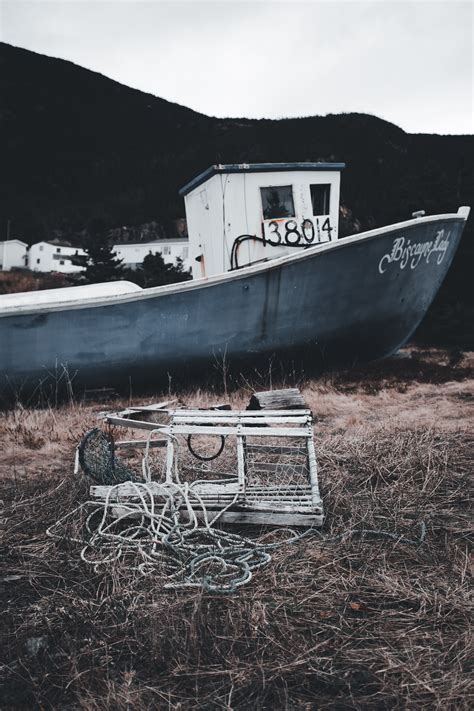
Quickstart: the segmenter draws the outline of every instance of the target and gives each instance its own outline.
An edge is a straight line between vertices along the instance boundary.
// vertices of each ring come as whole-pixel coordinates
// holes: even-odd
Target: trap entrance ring
[[[309,410],[264,410],[260,411],[190,410],[168,410],[169,424],[159,424],[140,419],[131,420],[117,415],[109,415],[105,418],[108,423],[149,431],[148,439],[114,444],[117,450],[123,445],[145,449],[143,471],[147,473],[147,485],[157,500],[161,501],[165,490],[172,492],[185,485],[190,493],[201,501],[205,510],[195,509],[196,516],[218,518],[222,523],[255,524],[283,526],[291,525],[309,527],[323,525],[323,511],[318,482],[317,464],[314,445],[312,416]],[[133,501],[136,491],[132,483],[125,482],[114,486],[91,486],[91,497],[119,501]],[[196,457],[187,444],[195,435],[215,441],[211,448],[212,458]],[[147,460],[153,447],[164,447],[163,471],[152,471]],[[216,456],[216,439],[221,443]],[[186,517],[186,507],[182,506],[181,514]],[[151,439],[158,433],[161,439]]]
[[[193,448],[192,443],[192,439],[193,435],[189,434],[187,438],[187,445],[189,450],[193,456],[201,461],[212,461],[220,456],[224,449],[225,445],[225,437],[221,434],[221,442],[219,447],[216,453],[214,453],[209,456],[205,456],[200,454]]]

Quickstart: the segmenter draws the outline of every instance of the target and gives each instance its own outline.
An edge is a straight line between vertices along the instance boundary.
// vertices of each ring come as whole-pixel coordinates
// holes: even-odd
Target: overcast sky
[[[264,0],[249,2],[221,1],[101,0],[0,0],[0,36],[2,41],[51,56],[67,59],[131,86],[211,115],[222,117],[287,117],[355,111],[375,114],[411,132],[450,133],[473,133],[473,40],[474,30],[473,3],[444,0],[373,0],[369,2],[326,0],[273,2]]]

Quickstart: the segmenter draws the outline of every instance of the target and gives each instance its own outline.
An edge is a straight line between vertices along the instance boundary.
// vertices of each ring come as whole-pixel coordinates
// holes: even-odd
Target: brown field
[[[112,570],[96,572],[80,560],[77,544],[54,542],[45,536],[46,528],[88,496],[84,479],[73,475],[73,449],[84,432],[96,424],[97,411],[130,403],[68,403],[56,408],[30,409],[18,406],[4,413],[0,422],[0,474],[3,532],[0,586],[3,601],[0,679],[2,709],[392,709],[467,709],[473,706],[470,676],[469,499],[473,452],[474,354],[411,350],[412,356],[297,383],[315,416],[315,439],[326,518],[321,534],[275,550],[271,563],[234,595],[212,595],[198,590],[165,592],[159,575],[143,577],[118,562]],[[361,528],[393,532],[412,539],[419,537],[423,522],[427,533],[421,545],[405,545],[393,539],[356,535]],[[223,394],[197,391],[177,395],[187,404],[202,407],[224,399]],[[248,383],[226,395],[234,408],[246,407],[252,388]],[[168,398],[168,394],[154,393],[149,402]],[[255,389],[265,389],[269,383],[261,381]]]
[[[40,273],[42,272],[33,272],[26,270],[0,271],[0,294],[5,294],[22,292],[27,291],[34,291],[46,289],[59,288],[72,285],[64,274],[52,272]]]

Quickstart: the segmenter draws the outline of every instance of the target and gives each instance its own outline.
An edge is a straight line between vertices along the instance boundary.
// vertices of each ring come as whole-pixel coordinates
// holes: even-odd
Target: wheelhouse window
[[[330,215],[330,184],[312,184],[310,187],[312,210],[314,216],[326,215]]]
[[[279,218],[294,217],[295,215],[292,186],[286,186],[264,187],[260,188],[263,214],[265,220]]]

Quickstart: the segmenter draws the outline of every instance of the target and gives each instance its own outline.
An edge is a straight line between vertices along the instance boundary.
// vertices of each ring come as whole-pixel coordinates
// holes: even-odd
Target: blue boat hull
[[[389,355],[405,343],[421,321],[444,279],[459,244],[465,220],[454,215],[411,221],[355,237],[343,239],[333,244],[215,278],[147,290],[100,303],[37,308],[8,315],[0,314],[0,391],[4,395],[64,379],[65,370],[73,384],[89,387],[147,382],[152,386],[175,374],[235,366],[274,356],[284,358],[298,354],[327,368],[342,363],[354,363]]]

